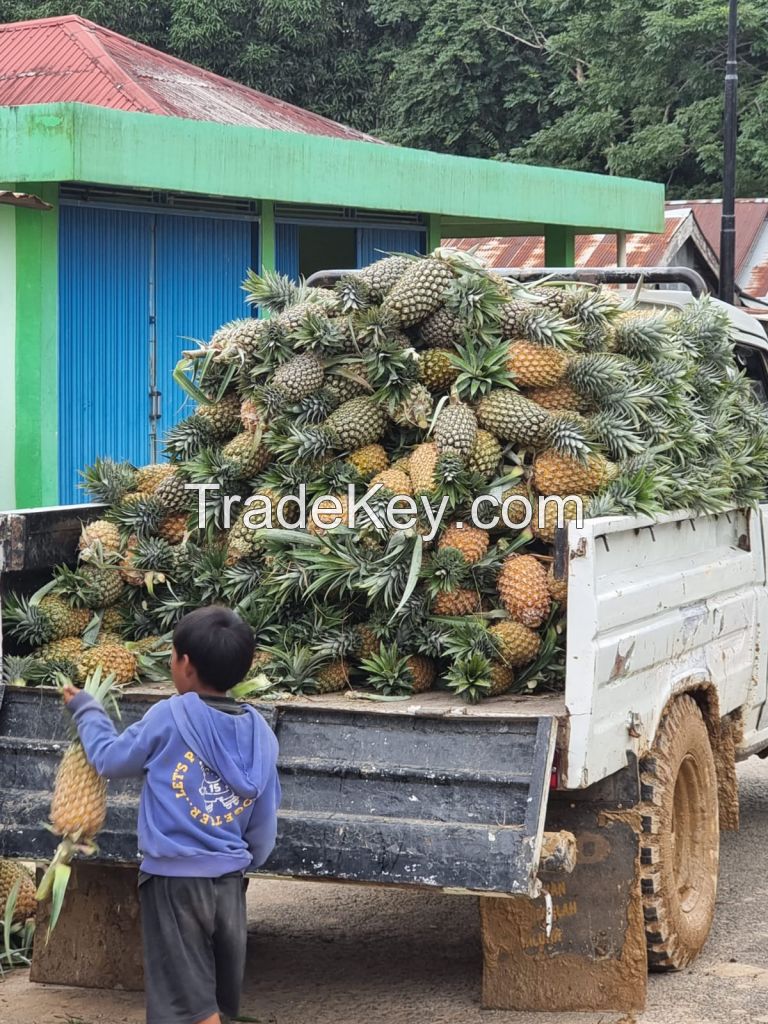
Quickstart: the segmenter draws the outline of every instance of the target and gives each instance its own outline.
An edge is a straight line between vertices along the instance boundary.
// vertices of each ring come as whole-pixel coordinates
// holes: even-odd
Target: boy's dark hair
[[[172,642],[178,656],[187,655],[203,684],[225,692],[242,680],[250,669],[255,645],[253,629],[231,610],[220,606],[210,606],[197,609],[183,617],[174,628]]]

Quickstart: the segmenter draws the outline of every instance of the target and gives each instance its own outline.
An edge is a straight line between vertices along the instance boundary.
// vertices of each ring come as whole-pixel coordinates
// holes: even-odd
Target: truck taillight
[[[558,788],[560,780],[560,753],[556,750],[554,755],[550,778],[550,790],[555,790]]]

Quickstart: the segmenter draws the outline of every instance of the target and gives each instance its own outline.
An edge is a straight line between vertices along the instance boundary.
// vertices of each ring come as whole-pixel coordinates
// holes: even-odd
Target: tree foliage
[[[720,189],[722,100],[727,18],[727,0],[459,0],[121,0],[0,0],[0,19],[6,21],[73,12],[258,89],[401,144],[466,155],[515,160],[665,181],[671,195],[717,195]],[[738,184],[741,195],[766,193],[765,167],[768,162],[768,0],[740,0],[740,122]]]

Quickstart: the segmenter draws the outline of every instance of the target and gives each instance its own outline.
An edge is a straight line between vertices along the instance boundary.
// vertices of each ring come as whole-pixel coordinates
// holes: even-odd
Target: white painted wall
[[[15,356],[16,331],[16,257],[15,234],[15,209],[10,206],[0,206],[0,509],[13,509],[15,505]]]

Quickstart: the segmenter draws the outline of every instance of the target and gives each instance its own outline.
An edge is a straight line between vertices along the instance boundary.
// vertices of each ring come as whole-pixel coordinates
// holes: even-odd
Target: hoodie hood
[[[269,727],[258,712],[245,704],[245,714],[229,715],[211,708],[195,693],[173,696],[169,702],[174,721],[184,741],[194,753],[241,797],[255,799],[262,791],[276,756],[277,741]]]

